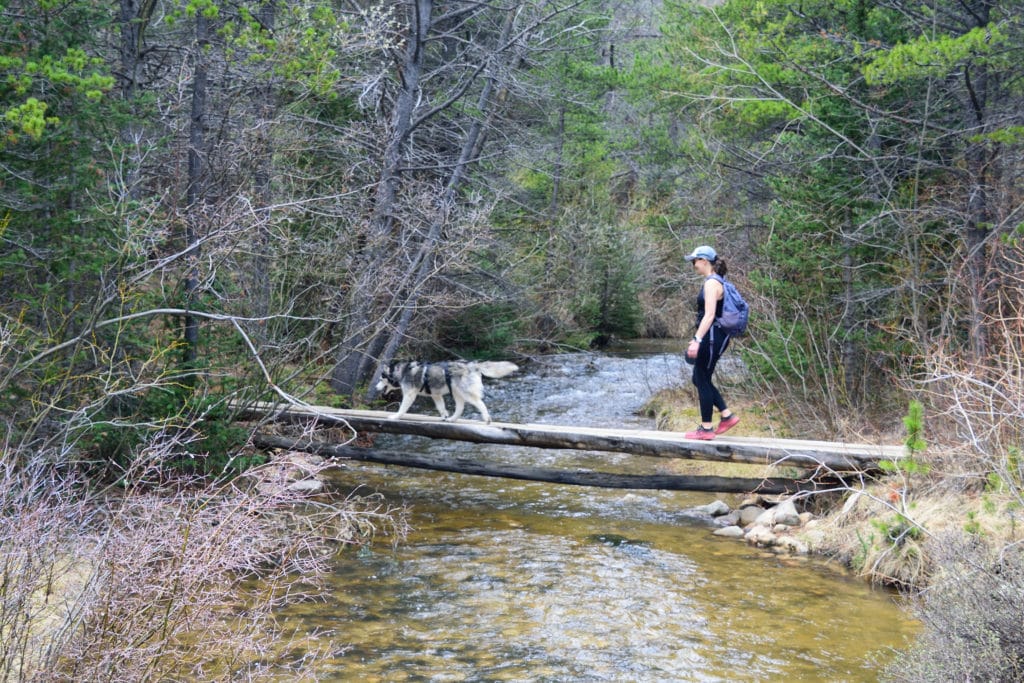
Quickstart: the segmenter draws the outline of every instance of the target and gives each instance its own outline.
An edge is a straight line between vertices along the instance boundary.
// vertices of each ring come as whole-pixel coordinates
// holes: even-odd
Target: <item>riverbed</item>
[[[605,490],[351,463],[333,471],[330,484],[339,494],[375,492],[408,509],[412,531],[401,544],[378,538],[371,546],[338,554],[325,601],[293,605],[279,615],[284,626],[332,652],[316,673],[323,681],[875,681],[894,649],[906,646],[919,627],[893,593],[872,587],[826,561],[777,556],[736,541],[712,536],[713,523],[693,509],[718,497],[733,505],[741,497],[685,492]],[[599,354],[568,354],[533,363],[511,378],[487,382],[486,400],[495,420],[598,426],[621,425],[652,428],[651,421],[636,412],[661,387],[683,384],[688,370],[677,352],[624,351]],[[647,473],[672,464],[660,459],[606,453],[570,452],[436,441],[399,436],[379,436],[376,446],[393,450],[427,451],[551,467]],[[429,399],[420,399],[412,410],[429,414],[435,409]],[[478,419],[471,407],[464,418]]]

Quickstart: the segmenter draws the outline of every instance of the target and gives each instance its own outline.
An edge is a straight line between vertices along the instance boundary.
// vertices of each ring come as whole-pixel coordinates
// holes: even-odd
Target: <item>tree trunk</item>
[[[843,267],[842,271],[843,293],[843,311],[841,321],[842,338],[841,347],[844,387],[843,394],[844,402],[849,404],[852,397],[856,395],[857,374],[857,347],[855,341],[855,333],[857,325],[856,306],[854,298],[854,282],[853,241],[851,237],[851,229],[849,211],[844,219],[845,229],[842,234]]]
[[[727,477],[710,475],[624,474],[538,467],[522,464],[501,464],[440,455],[357,448],[270,435],[256,434],[251,438],[256,447],[296,450],[342,460],[352,460],[448,472],[589,487],[646,490],[697,491],[727,493],[759,493],[764,495],[793,494],[802,491],[834,490],[839,481],[828,476],[813,480],[800,480],[775,477]]]
[[[471,126],[463,142],[459,158],[449,178],[435,219],[417,254],[415,274],[410,280],[410,288],[401,298],[401,313],[384,349],[381,364],[390,363],[407,332],[424,285],[433,266],[433,258],[444,227],[456,203],[457,191],[463,180],[468,167],[480,153],[479,141],[482,136],[484,120],[493,106],[492,97],[499,84],[497,78],[493,76],[487,79],[477,101],[478,117]],[[508,12],[504,23],[499,45],[507,44],[514,22],[514,12]],[[366,393],[367,401],[376,398],[375,380],[379,377],[379,367]]]
[[[983,362],[988,354],[986,295],[986,287],[988,275],[987,238],[990,230],[992,213],[989,195],[989,187],[991,155],[988,142],[969,142],[965,155],[968,181],[966,210],[967,214],[966,238],[968,282],[970,297],[970,350],[975,362]],[[989,131],[989,81],[988,66],[982,65],[967,65],[963,73],[966,94],[965,101],[965,119],[966,129],[976,136]],[[989,21],[989,4],[979,3],[975,20],[978,27],[987,26]]]
[[[905,446],[877,445],[763,438],[725,437],[711,441],[686,440],[681,433],[609,427],[583,427],[553,424],[486,423],[474,420],[445,421],[435,416],[409,413],[399,420],[389,419],[394,415],[380,411],[335,409],[316,406],[304,407],[257,402],[252,404],[234,406],[240,419],[283,422],[328,429],[333,428],[360,433],[408,434],[427,438],[512,446],[625,453],[648,457],[693,459],[714,462],[764,466],[774,465],[825,470],[829,472],[878,472],[881,459],[898,460],[905,456]]]
[[[551,283],[553,270],[555,245],[557,238],[557,217],[559,206],[559,195],[564,167],[565,123],[565,106],[561,105],[559,109],[555,143],[556,147],[554,166],[552,172],[552,185],[550,202],[548,208],[548,222],[549,228],[548,243],[545,250],[544,261],[544,285],[546,286]]]
[[[136,201],[141,198],[143,190],[139,182],[143,160],[138,148],[143,143],[144,120],[141,115],[137,116],[134,102],[141,86],[142,55],[145,33],[151,20],[156,0],[121,0],[119,17],[121,32],[121,42],[119,55],[120,67],[117,77],[121,99],[130,107],[133,114],[130,121],[120,131],[121,142],[125,150],[131,150],[132,153],[123,170],[124,182],[129,198]]]
[[[270,278],[270,259],[268,253],[270,242],[270,206],[272,202],[271,184],[273,160],[273,145],[270,130],[275,108],[273,79],[269,74],[267,80],[259,90],[256,105],[258,110],[257,121],[258,160],[254,176],[254,189],[259,206],[257,210],[257,235],[255,239],[255,257],[253,277],[254,311],[256,317],[264,318],[269,314],[271,293]],[[276,0],[269,0],[260,6],[256,16],[262,30],[269,35],[273,34],[276,16]],[[252,334],[261,335],[266,329],[266,325],[256,325]]]
[[[425,54],[425,45],[431,26],[432,0],[415,0],[412,4],[409,33],[402,62],[399,66],[400,88],[392,116],[388,141],[385,150],[366,242],[356,263],[357,273],[345,307],[348,315],[336,365],[332,373],[331,386],[339,394],[353,397],[360,382],[368,376],[367,370],[376,360],[369,352],[375,345],[374,340],[381,330],[375,327],[390,308],[390,299],[379,281],[388,252],[391,247],[394,224],[393,210],[401,178],[401,165],[406,144],[413,128],[413,115],[420,89],[420,81]]]
[[[201,11],[196,14],[195,35],[194,68],[189,135],[188,166],[188,180],[186,202],[185,241],[190,249],[186,259],[186,271],[184,283],[184,308],[189,309],[194,307],[198,286],[199,242],[204,212],[202,206],[206,191],[206,178],[204,165],[207,87],[207,64],[205,52],[209,42],[209,28],[208,21]],[[187,367],[194,365],[197,356],[198,338],[198,318],[187,313],[183,320],[184,330],[183,336],[184,344],[183,359]]]

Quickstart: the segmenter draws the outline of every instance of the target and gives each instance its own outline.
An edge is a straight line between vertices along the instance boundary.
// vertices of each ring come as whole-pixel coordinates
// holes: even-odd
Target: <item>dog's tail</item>
[[[484,376],[491,378],[501,378],[516,372],[519,368],[516,364],[505,361],[484,361],[475,363],[477,368]]]

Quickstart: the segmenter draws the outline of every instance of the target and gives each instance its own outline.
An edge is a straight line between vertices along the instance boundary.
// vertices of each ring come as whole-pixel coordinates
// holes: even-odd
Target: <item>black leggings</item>
[[[715,325],[709,331],[701,342],[698,353],[693,366],[692,381],[697,389],[702,423],[710,423],[713,417],[713,409],[717,408],[721,412],[726,410],[727,406],[717,387],[713,383],[712,378],[714,370],[719,359],[727,348],[731,336]]]

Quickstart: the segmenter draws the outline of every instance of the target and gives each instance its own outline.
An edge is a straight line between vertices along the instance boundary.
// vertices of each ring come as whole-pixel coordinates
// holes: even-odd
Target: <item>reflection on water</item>
[[[735,541],[712,537],[707,521],[686,511],[715,497],[701,493],[607,490],[485,478],[352,463],[336,473],[334,483],[343,493],[361,485],[411,507],[413,533],[396,549],[385,543],[339,556],[327,602],[292,606],[280,617],[301,633],[324,632],[318,639],[336,653],[320,676],[323,680],[408,681],[874,681],[891,648],[903,646],[916,627],[888,593],[875,590],[822,563],[777,558]],[[487,403],[498,420],[600,425],[626,423],[650,426],[632,413],[661,385],[681,382],[678,354],[661,354],[639,358],[571,356],[555,359],[548,368],[529,368],[518,377],[487,384]],[[441,449],[464,455],[574,467],[615,466],[639,472],[652,467],[647,458],[423,441],[410,437],[386,437],[378,445],[392,449]],[[428,401],[416,410],[433,410]]]

